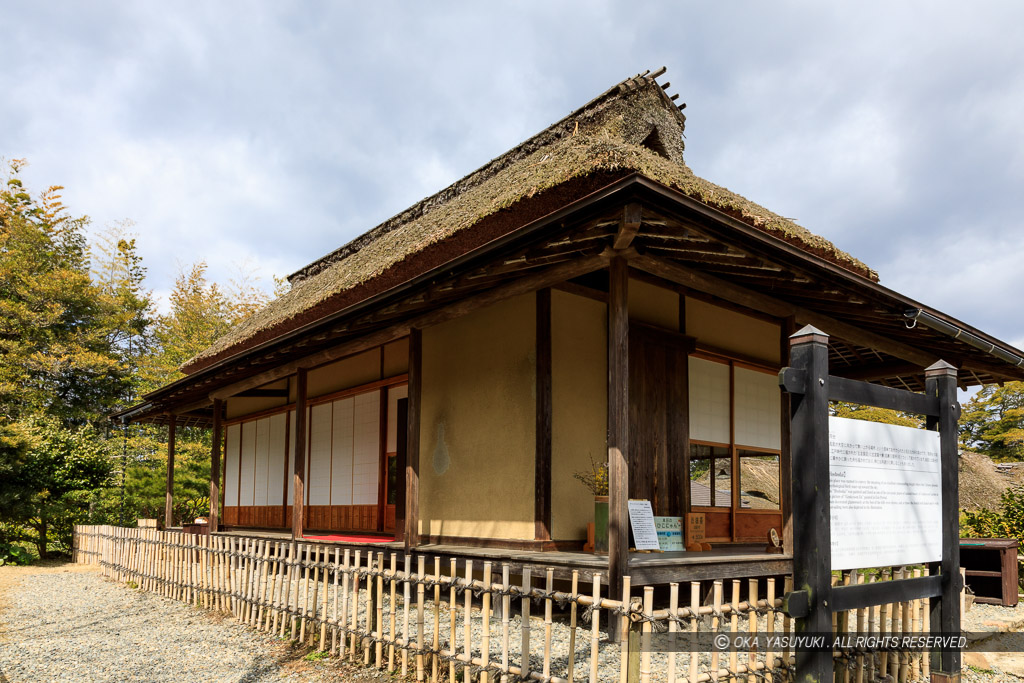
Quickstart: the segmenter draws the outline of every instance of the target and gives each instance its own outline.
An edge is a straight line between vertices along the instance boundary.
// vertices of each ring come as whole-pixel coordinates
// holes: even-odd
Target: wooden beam
[[[642,270],[696,290],[705,292],[730,302],[760,311],[779,318],[794,317],[798,322],[815,326],[830,334],[856,344],[880,351],[912,363],[925,367],[938,360],[932,354],[872,332],[729,282],[692,269],[646,255],[637,255],[630,260],[630,266]]]
[[[221,473],[221,443],[223,404],[222,400],[213,400],[213,428],[211,452],[210,493],[210,503],[209,528],[212,533],[219,530],[221,491],[220,479]]]
[[[636,203],[629,203],[624,208],[618,231],[615,237],[614,244],[614,249],[619,250],[623,250],[629,247],[639,230],[641,223],[642,209],[640,204]]]
[[[304,529],[305,467],[307,427],[307,371],[301,367],[297,372],[296,393],[296,432],[294,436],[295,451],[293,455],[293,495],[292,518],[292,540],[302,538]]]
[[[479,294],[353,340],[287,363],[210,392],[210,398],[226,398],[294,374],[300,367],[307,368],[318,366],[408,336],[413,328],[425,328],[462,316],[506,299],[559,283],[606,267],[610,256],[606,254],[600,254],[557,265]]]
[[[167,528],[173,526],[173,491],[174,473],[176,418],[174,412],[168,415],[168,434],[167,457],[165,501],[165,514],[164,527]]]
[[[628,264],[624,258],[617,256],[611,259],[609,270],[609,294],[607,348],[608,356],[607,413],[607,437],[609,485],[609,593],[612,599],[622,599],[623,577],[628,570],[629,529],[628,524],[629,461],[628,338],[629,332],[628,309]],[[619,620],[611,619],[610,624],[614,628]],[[626,637],[618,632],[615,627],[616,637]]]
[[[550,287],[536,292],[536,373],[535,480],[534,484],[535,496],[535,540],[551,541],[551,519],[552,417],[552,296]]]
[[[410,333],[409,349],[407,431],[405,474],[404,544],[406,549],[416,548],[420,543],[419,512],[420,428],[422,385],[422,331],[415,328]]]
[[[287,389],[258,389],[250,389],[236,394],[235,397],[242,398],[287,398],[289,394]]]

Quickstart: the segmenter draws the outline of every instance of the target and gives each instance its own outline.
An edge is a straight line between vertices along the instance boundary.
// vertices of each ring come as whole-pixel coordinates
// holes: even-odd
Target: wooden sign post
[[[930,598],[931,633],[960,634],[959,595],[960,591],[957,468],[957,424],[960,408],[956,401],[956,368],[940,360],[925,370],[926,388],[924,395],[828,375],[828,335],[809,325],[790,337],[792,365],[780,371],[780,387],[791,395],[791,433],[794,536],[793,543],[794,584],[798,589],[785,596],[784,607],[795,620],[797,633],[832,634],[832,613]],[[829,419],[828,404],[830,400],[849,402],[927,416],[927,429],[938,431],[941,489],[941,561],[930,565],[931,576],[848,586],[831,587],[832,562]],[[823,683],[833,679],[832,646],[820,650],[796,653],[796,679]],[[932,651],[932,681],[959,679],[961,660],[959,650]]]

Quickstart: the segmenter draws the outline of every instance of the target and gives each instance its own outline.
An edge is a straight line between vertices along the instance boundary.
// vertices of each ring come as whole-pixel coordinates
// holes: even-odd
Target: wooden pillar
[[[796,620],[796,633],[819,634],[831,633],[831,563],[828,398],[829,388],[828,359],[828,335],[809,325],[790,336],[791,368],[803,373],[805,380],[805,393],[791,395],[793,515],[800,521],[794,527],[793,549],[794,586],[799,590],[806,590],[809,598],[807,618]],[[825,682],[833,679],[832,650],[822,648],[815,651],[796,651],[796,670],[801,681]]]
[[[612,599],[621,599],[623,577],[628,571],[628,552],[629,540],[628,517],[629,467],[628,394],[628,264],[622,256],[613,256],[609,266],[608,332],[607,438],[609,483],[609,593]],[[618,620],[612,619],[610,623],[614,627]]]
[[[420,425],[422,382],[422,332],[414,327],[410,332],[409,343],[407,430],[405,474],[405,498],[404,543],[406,550],[420,545],[419,512],[419,491]]]
[[[938,397],[940,414],[938,418],[928,417],[927,428],[933,430],[938,429],[940,436],[942,528],[941,597],[930,600],[930,620],[932,633],[947,635],[959,635],[961,626],[960,595],[962,587],[959,550],[958,433],[960,407],[957,401],[957,369],[953,366],[941,360],[925,369],[926,395]],[[958,648],[932,653],[932,680],[959,680],[961,669],[961,653]]]
[[[551,479],[552,457],[552,343],[551,328],[552,296],[551,289],[545,288],[536,292],[536,406],[535,493],[535,541],[551,541],[551,508],[552,502]]]
[[[165,520],[164,524],[165,528],[173,527],[173,493],[176,423],[176,415],[171,412],[168,416],[168,435],[166,480],[165,503]]]
[[[293,540],[302,538],[304,525],[303,517],[304,513],[305,467],[307,428],[307,369],[299,368],[296,374],[296,417],[295,452],[293,458],[293,495],[292,518],[292,536]]]
[[[213,428],[211,452],[210,501],[209,528],[211,532],[219,531],[221,488],[221,447],[223,404],[222,399],[213,399]]]

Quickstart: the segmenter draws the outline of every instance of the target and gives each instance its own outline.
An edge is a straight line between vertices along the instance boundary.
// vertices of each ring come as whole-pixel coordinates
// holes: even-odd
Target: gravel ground
[[[142,681],[208,682],[213,681],[263,683],[282,681],[378,681],[386,678],[374,672],[355,671],[333,660],[305,661],[306,650],[295,649],[287,642],[238,626],[234,620],[103,579],[95,568],[66,565],[43,567],[0,567],[0,680],[12,683],[43,681],[107,682]]]
[[[353,669],[332,658],[308,662],[309,650],[236,624],[234,619],[127,587],[101,577],[95,568],[72,565],[22,568],[0,567],[0,683],[22,681],[233,681],[257,682],[342,680],[357,682],[388,680],[388,676],[372,670]],[[1024,669],[1005,659],[992,659],[982,665],[964,669],[964,679],[973,683],[1014,682],[1024,681]],[[588,680],[590,651],[589,626],[581,620],[576,642],[576,680]],[[599,660],[601,680],[618,680],[619,648],[608,643],[603,629]],[[544,623],[531,618],[531,658],[535,671],[540,669],[544,638]],[[980,628],[1007,614],[976,605],[967,616],[969,629]],[[551,633],[554,653],[568,650],[569,626],[557,616]],[[518,614],[511,619],[512,663],[519,663],[520,619]],[[500,619],[491,620],[492,659],[502,638]],[[654,681],[664,680],[666,654],[654,654]],[[442,642],[448,639],[449,611],[441,607]],[[430,639],[433,628],[433,605],[425,611],[425,631]],[[552,673],[565,675],[566,656],[553,661]],[[689,654],[679,653],[677,673],[685,675]],[[478,634],[482,628],[479,610],[474,608],[471,629]],[[460,608],[455,626],[460,644],[464,625]],[[536,605],[532,614],[543,614],[543,605]],[[399,600],[398,621],[401,630],[402,607]],[[409,616],[415,629],[415,606]],[[385,624],[389,619],[389,605],[385,606]],[[727,655],[720,664],[728,666]]]

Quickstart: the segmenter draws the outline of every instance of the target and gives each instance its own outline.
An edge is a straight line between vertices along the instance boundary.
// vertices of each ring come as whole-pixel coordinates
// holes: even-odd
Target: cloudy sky
[[[884,284],[1024,347],[1024,270],[1021,263],[1024,174],[1024,5],[1019,2],[864,2],[833,7],[815,2],[658,3],[640,0],[629,2],[257,2],[20,2],[0,0],[4,25],[0,42],[0,157],[29,159],[24,178],[35,189],[61,183],[71,212],[91,216],[94,229],[132,219],[154,294],[164,298],[180,268],[204,258],[214,280],[226,280],[242,268],[253,269],[267,283],[296,269],[471,171],[628,76],[666,64],[673,90],[687,103],[687,162],[695,172],[805,225],[878,269]]]

